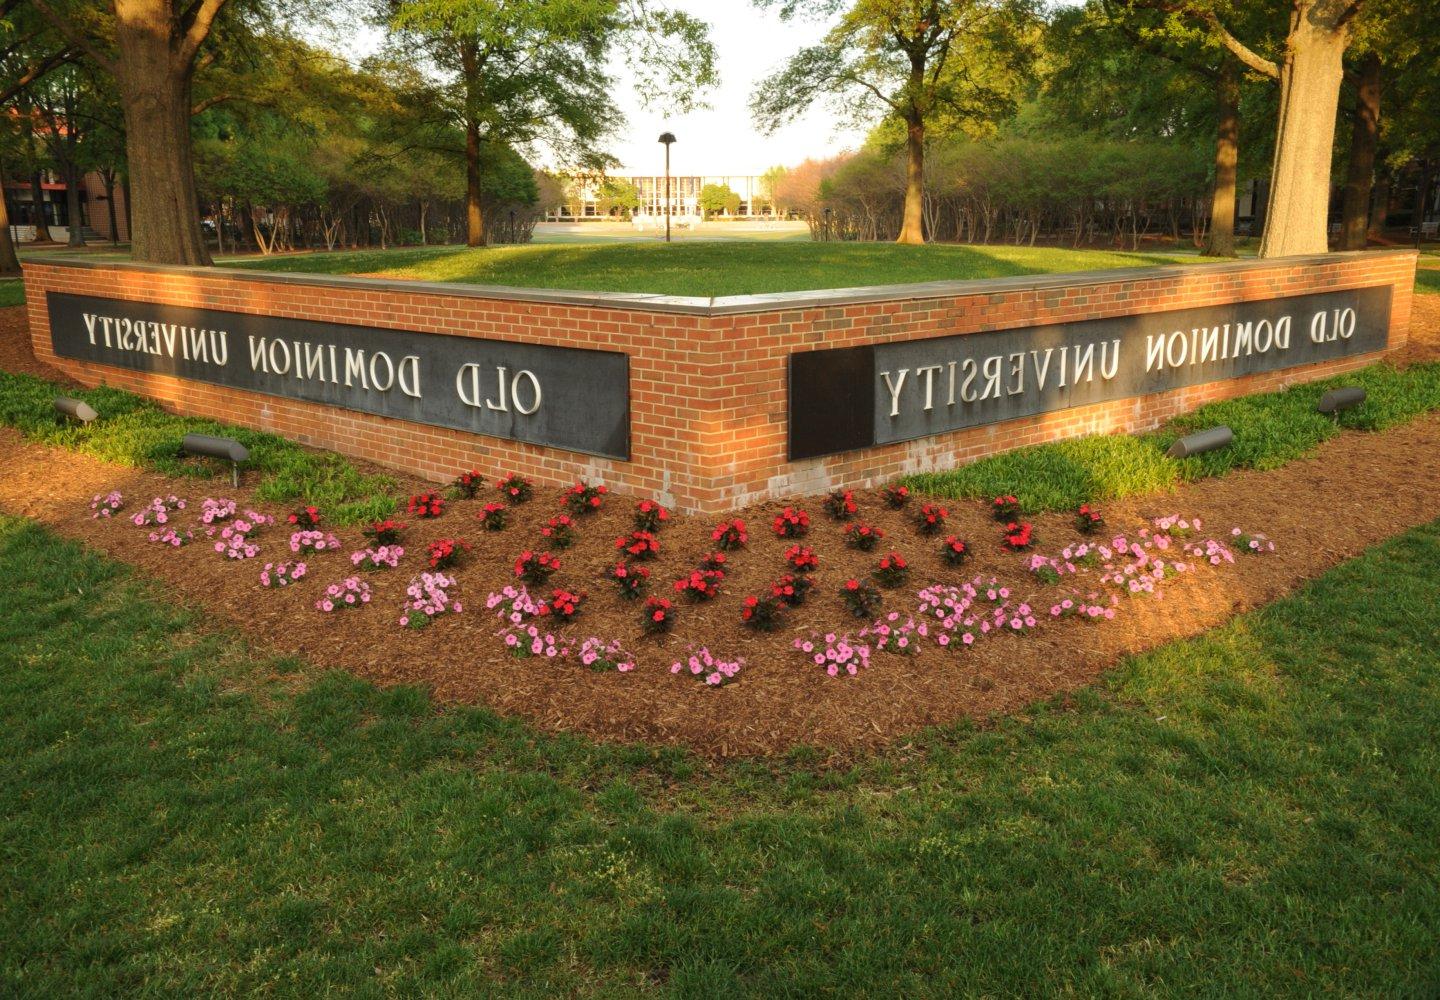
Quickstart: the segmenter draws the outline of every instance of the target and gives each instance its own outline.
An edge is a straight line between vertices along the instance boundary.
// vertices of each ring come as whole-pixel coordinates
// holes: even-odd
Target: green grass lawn
[[[1345,429],[1379,431],[1440,408],[1440,363],[1417,364],[1401,370],[1382,363],[1336,378],[1294,386],[1282,392],[1251,395],[1209,404],[1169,421],[1156,432],[1139,435],[1115,434],[1064,440],[989,456],[951,470],[907,476],[905,482],[922,493],[969,500],[1014,494],[1029,512],[1073,510],[1083,503],[1170,491],[1184,482],[1224,475],[1236,469],[1274,469],[1313,452],[1320,444]],[[1164,453],[1181,436],[1221,424],[1233,428],[1233,445],[1176,462]],[[1315,412],[1321,394],[1337,386],[1360,386],[1368,392],[1365,404],[1332,417]]]
[[[29,375],[0,371],[0,424],[15,427],[30,438],[52,446],[69,448],[115,464],[149,469],[173,476],[206,478],[229,473],[229,466],[181,455],[180,442],[188,432],[233,437],[249,448],[251,457],[244,470],[261,478],[255,496],[268,502],[321,505],[336,524],[358,524],[386,517],[396,510],[394,478],[363,474],[348,460],[337,453],[308,450],[282,437],[206,419],[173,415],[143,397],[116,388],[73,389]],[[102,418],[86,426],[58,419],[52,404],[57,395],[68,395],[89,401]]]
[[[639,292],[693,296],[716,296],[957,279],[981,278],[1201,261],[1194,254],[1163,254],[998,246],[855,244],[762,241],[694,242],[672,244],[537,245],[467,249],[449,247],[317,254],[242,261],[234,266],[267,271],[299,271],[337,274],[370,273],[409,279],[600,291]]]
[[[1440,680],[1433,645],[1440,628],[1440,523],[1413,531],[1322,577],[1293,597],[1202,637],[1123,662],[1099,687],[980,731],[965,726],[926,735],[848,770],[819,771],[806,756],[709,768],[678,752],[615,747],[545,734],[479,709],[436,710],[420,690],[386,690],[289,661],[253,660],[236,637],[205,632],[195,616],[117,566],[15,518],[0,520],[0,725],[0,993],[10,996],[276,994],[595,996],[1433,996],[1440,986]]]

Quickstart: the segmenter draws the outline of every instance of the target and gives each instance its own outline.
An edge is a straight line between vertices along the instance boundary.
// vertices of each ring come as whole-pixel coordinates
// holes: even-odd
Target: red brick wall
[[[1415,263],[1413,252],[1330,255],[1326,257],[921,286],[897,291],[761,297],[750,300],[686,300],[521,291],[490,294],[480,289],[231,271],[47,262],[25,265],[29,320],[36,355],[91,386],[102,382],[150,396],[178,412],[214,417],[444,481],[471,467],[492,474],[518,470],[552,486],[590,477],[625,492],[657,496],[684,510],[719,511],[762,499],[849,485],[873,485],[904,473],[944,467],[999,450],[1081,434],[1142,430],[1209,400],[1272,389],[1364,366],[1377,354],[1066,410],[820,459],[786,462],[787,358],[790,352],[1110,317],[1338,289],[1392,284],[1391,350],[1407,337]],[[631,356],[631,461],[611,460],[189,381],[58,358],[51,351],[45,295],[48,290],[493,339],[624,351]]]

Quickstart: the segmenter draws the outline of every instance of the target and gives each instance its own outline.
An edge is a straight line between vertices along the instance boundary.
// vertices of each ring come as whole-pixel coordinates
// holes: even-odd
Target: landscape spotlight
[[[1227,426],[1222,425],[1183,437],[1173,443],[1166,453],[1171,458],[1184,458],[1225,447],[1231,444],[1234,438],[1233,431]]]
[[[227,460],[232,463],[232,478],[235,488],[239,486],[238,464],[249,460],[248,449],[236,440],[200,434],[186,434],[182,440],[181,449],[183,453]]]
[[[54,407],[58,414],[85,424],[98,419],[99,413],[84,401],[67,397],[57,397],[54,401]]]
[[[1359,406],[1365,402],[1367,394],[1365,389],[1358,387],[1343,387],[1325,392],[1317,403],[1317,412],[1325,414],[1335,414],[1339,411]]]

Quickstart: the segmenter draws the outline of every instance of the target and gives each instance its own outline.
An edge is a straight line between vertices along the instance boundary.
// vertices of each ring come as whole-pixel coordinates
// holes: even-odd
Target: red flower
[[[810,519],[808,513],[802,510],[791,507],[785,507],[775,518],[772,524],[772,529],[777,536],[788,538],[796,538],[805,535],[808,531],[810,524]]]

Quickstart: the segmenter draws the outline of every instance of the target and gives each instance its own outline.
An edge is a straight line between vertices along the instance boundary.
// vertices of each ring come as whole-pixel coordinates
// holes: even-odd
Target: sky
[[[621,58],[611,67],[619,81],[614,96],[629,123],[607,150],[623,163],[613,174],[662,174],[665,156],[657,137],[667,129],[678,137],[671,151],[671,174],[739,176],[761,174],[774,165],[795,165],[810,157],[825,157],[862,144],[865,130],[843,127],[822,103],[768,137],[755,129],[747,106],[755,84],[781,66],[793,52],[820,39],[825,26],[807,21],[782,22],[773,12],[759,11],[747,0],[667,0],[670,7],[686,11],[710,24],[720,83],[703,96],[708,109],[682,115],[668,114],[662,106],[646,107]],[[376,29],[350,24],[342,35],[330,35],[330,42],[356,58],[375,52],[384,40]],[[544,149],[536,150],[532,162],[551,169],[560,166]]]
[[[620,67],[621,85],[616,95],[629,123],[627,130],[610,151],[624,164],[620,174],[660,174],[663,170],[663,148],[657,141],[662,131],[672,131],[678,139],[672,149],[672,174],[757,175],[778,164],[794,165],[809,157],[823,157],[860,146],[864,131],[840,127],[823,104],[769,136],[762,134],[754,127],[747,104],[755,84],[779,67],[794,51],[819,39],[824,26],[804,21],[784,23],[772,12],[756,10],[747,0],[671,0],[671,5],[710,23],[721,83],[705,98],[711,109],[684,115],[667,115],[662,107],[643,107],[632,82]]]

